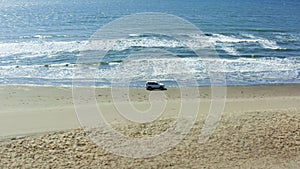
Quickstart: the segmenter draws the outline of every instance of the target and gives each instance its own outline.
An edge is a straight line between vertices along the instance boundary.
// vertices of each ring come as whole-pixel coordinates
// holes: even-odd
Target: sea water
[[[213,46],[219,58],[212,60],[223,65],[225,69],[215,70],[224,73],[227,85],[247,85],[300,83],[300,0],[246,0],[242,1],[226,0],[173,0],[169,1],[147,0],[89,0],[85,1],[71,0],[58,0],[54,1],[38,0],[0,0],[0,85],[14,84],[67,86],[71,86],[78,63],[78,57],[82,56],[84,46],[88,44],[91,37],[98,29],[115,20],[133,14],[147,12],[156,12],[174,15],[182,18],[193,24],[201,30],[203,34],[189,34],[183,35],[195,41],[204,36]],[[198,86],[205,86],[210,85],[210,77],[204,65],[210,62],[209,58],[196,55],[189,50],[185,50],[181,44],[168,37],[145,34],[130,34],[127,39],[113,39],[119,44],[109,48],[105,59],[100,59],[96,54],[91,58],[86,60],[86,65],[98,65],[94,79],[81,77],[83,81],[93,80],[97,86],[110,86],[115,79],[122,78],[120,72],[127,72],[126,76],[132,87],[143,87],[146,80],[157,80],[165,82],[169,86],[176,86],[176,79],[173,70],[168,71],[165,67],[175,67],[184,64],[196,81]],[[127,56],[138,51],[149,51],[158,55],[163,51],[169,51],[173,57],[167,58],[158,56],[154,58],[148,57],[135,59]],[[144,64],[156,69],[141,68]],[[182,79],[188,86],[191,79]]]

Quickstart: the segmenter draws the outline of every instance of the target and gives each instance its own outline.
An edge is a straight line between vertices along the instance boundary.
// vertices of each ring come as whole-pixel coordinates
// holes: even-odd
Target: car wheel
[[[160,85],[159,89],[162,90],[165,88],[161,86]]]
[[[152,90],[152,87],[148,87],[147,90]]]

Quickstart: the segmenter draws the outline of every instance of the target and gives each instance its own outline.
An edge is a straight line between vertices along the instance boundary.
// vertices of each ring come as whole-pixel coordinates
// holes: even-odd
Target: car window
[[[149,85],[157,85],[159,83],[152,82],[148,82]]]

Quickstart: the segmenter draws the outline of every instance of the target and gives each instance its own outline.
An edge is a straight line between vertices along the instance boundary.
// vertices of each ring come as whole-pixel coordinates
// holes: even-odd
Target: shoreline
[[[275,83],[267,84],[263,83],[255,84],[227,84],[223,86],[219,86],[215,85],[215,87],[242,87],[250,86],[248,87],[254,86],[252,87],[259,86],[287,86],[300,85],[300,82],[296,82],[294,83]],[[16,86],[33,87],[58,87],[67,88],[71,88],[74,86],[72,85],[49,85],[31,84],[0,84],[0,87],[11,86]],[[76,86],[79,87],[87,87],[104,88],[113,88],[110,86],[105,86],[96,85],[92,86]],[[184,87],[195,87],[199,88],[206,87],[211,87],[211,85],[200,85],[196,86],[181,86]],[[142,86],[142,87],[131,86],[129,88],[143,89],[146,87]],[[180,88],[177,86],[165,86],[168,88]],[[119,87],[113,87],[116,88],[121,88]],[[160,81],[158,82],[162,82],[164,81]]]

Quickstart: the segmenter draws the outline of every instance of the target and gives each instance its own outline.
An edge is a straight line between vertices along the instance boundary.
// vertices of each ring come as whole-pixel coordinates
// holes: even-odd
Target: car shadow
[[[162,88],[164,89],[147,89],[145,90],[152,91],[160,91],[169,90],[166,88]]]

